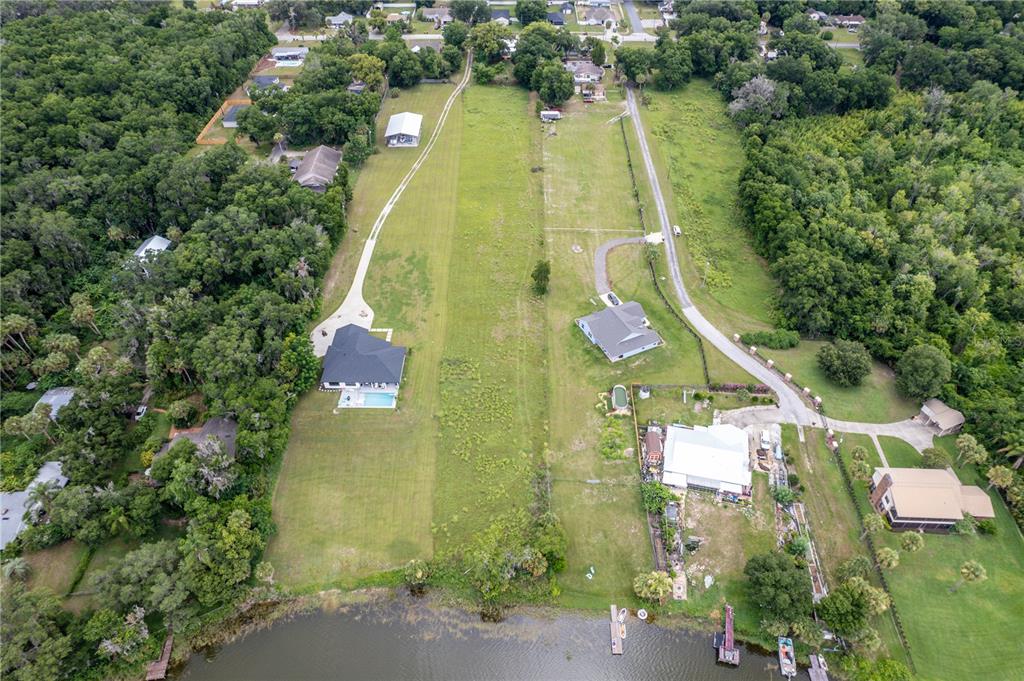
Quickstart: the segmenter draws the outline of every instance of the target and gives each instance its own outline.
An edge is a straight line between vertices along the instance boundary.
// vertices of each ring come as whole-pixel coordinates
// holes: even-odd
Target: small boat
[[[795,658],[795,651],[793,643],[790,638],[782,637],[778,637],[778,655],[780,667],[780,672],[784,677],[792,678],[797,675],[797,668]]]

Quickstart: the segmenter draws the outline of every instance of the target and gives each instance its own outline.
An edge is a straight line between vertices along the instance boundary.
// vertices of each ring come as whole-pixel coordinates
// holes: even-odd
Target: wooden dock
[[[615,604],[610,605],[610,625],[611,651],[613,655],[623,655],[623,642],[621,634],[622,629],[618,619],[618,610]]]
[[[817,655],[813,654],[809,656],[811,665],[808,672],[811,681],[828,681],[827,669],[826,662]]]
[[[166,678],[168,668],[173,644],[173,634],[169,632],[165,640],[161,657],[156,661],[150,664],[147,670],[146,681],[160,681]]]
[[[739,665],[739,650],[735,647],[733,614],[733,610],[731,606],[725,605],[725,629],[718,650],[718,661],[724,663],[735,665]]]

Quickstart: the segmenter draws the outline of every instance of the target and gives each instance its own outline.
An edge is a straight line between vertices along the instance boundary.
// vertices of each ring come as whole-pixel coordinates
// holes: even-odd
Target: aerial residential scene
[[[1024,679],[1024,0],[923,0],[0,0],[0,506],[0,677],[18,681],[126,679],[574,679],[940,681]]]

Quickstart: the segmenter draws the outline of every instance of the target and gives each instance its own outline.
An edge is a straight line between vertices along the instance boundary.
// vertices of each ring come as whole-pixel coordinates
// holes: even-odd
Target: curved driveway
[[[595,287],[599,295],[603,295],[609,293],[611,289],[607,274],[607,255],[610,250],[623,245],[635,243],[641,243],[645,241],[645,237],[641,236],[637,237],[632,237],[615,239],[602,244],[596,249],[594,257],[594,267]]]
[[[676,252],[666,205],[650,152],[632,87],[627,89],[627,106],[637,134],[646,172],[649,179],[666,248],[666,256],[674,289],[683,314],[698,332],[722,353],[775,392],[779,400],[779,408],[768,411],[747,411],[737,417],[752,423],[764,422],[764,418],[770,418],[775,422],[788,422],[802,426],[825,427],[841,432],[862,433],[872,435],[891,435],[902,438],[919,449],[931,446],[933,434],[930,428],[912,419],[890,424],[878,424],[840,421],[829,419],[808,408],[793,387],[738,346],[708,321],[694,305],[685,289]]]
[[[355,324],[368,329],[372,327],[374,312],[363,298],[362,289],[377,241],[386,220],[391,211],[417,172],[427,159],[442,131],[448,115],[454,103],[469,82],[472,70],[473,53],[469,52],[465,73],[462,79],[446,101],[435,127],[427,143],[413,165],[403,178],[390,197],[373,224],[364,246],[352,284],[346,297],[337,310],[315,327],[311,335],[315,355],[320,358],[325,355],[336,330],[349,324]]]

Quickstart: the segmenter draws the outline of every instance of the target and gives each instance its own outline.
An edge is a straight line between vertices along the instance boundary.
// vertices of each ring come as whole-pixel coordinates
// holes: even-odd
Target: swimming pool
[[[620,384],[613,387],[612,396],[612,403],[613,409],[625,409],[628,405],[628,401],[626,388]]]
[[[362,406],[373,408],[394,408],[396,404],[396,393],[392,392],[368,392],[363,394]]]

